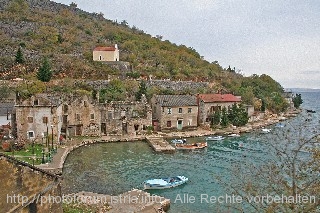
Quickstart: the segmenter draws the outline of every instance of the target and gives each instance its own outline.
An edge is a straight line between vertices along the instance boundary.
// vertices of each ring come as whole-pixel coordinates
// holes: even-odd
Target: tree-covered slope
[[[74,78],[89,78],[96,79],[106,78],[108,74],[120,74],[116,71],[101,63],[92,61],[92,51],[94,47],[118,44],[120,51],[120,60],[130,62],[134,71],[142,75],[152,75],[157,78],[188,79],[208,80],[218,78],[223,69],[216,63],[210,63],[204,60],[193,48],[182,45],[178,46],[168,41],[163,41],[159,38],[153,37],[134,27],[129,27],[126,21],[119,23],[104,19],[102,14],[88,13],[77,8],[75,4],[68,6],[46,0],[1,0],[0,5],[1,12],[0,19],[0,46],[4,51],[0,54],[1,64],[0,72],[5,73],[4,78],[11,78],[18,73],[10,73],[15,63],[15,56],[20,45],[25,59],[26,72],[32,72],[39,66],[42,56],[48,56],[52,63],[56,76],[66,76]]]

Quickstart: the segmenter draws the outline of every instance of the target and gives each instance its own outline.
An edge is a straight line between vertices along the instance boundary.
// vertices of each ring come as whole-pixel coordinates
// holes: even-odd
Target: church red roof
[[[116,49],[116,48],[112,46],[110,47],[97,47],[93,50],[96,51],[115,51]]]
[[[231,94],[200,94],[198,95],[199,99],[203,100],[203,102],[209,102],[207,103],[214,102],[240,102],[241,100],[241,99]]]

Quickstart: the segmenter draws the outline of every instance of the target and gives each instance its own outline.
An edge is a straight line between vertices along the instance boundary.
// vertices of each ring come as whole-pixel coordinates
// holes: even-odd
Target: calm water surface
[[[218,208],[215,204],[201,203],[201,194],[206,194],[210,196],[220,196],[228,193],[217,179],[217,176],[223,177],[225,181],[229,179],[231,174],[231,170],[234,166],[248,164],[255,162],[262,163],[270,157],[268,140],[270,140],[270,135],[263,135],[255,133],[249,133],[237,138],[229,138],[223,141],[209,142],[206,149],[194,151],[178,151],[173,154],[154,153],[146,142],[130,142],[99,144],[83,147],[76,150],[69,155],[65,163],[63,174],[64,178],[63,185],[63,193],[67,193],[83,191],[92,191],[97,193],[110,194],[116,195],[135,188],[142,188],[141,183],[146,179],[180,175],[188,177],[190,181],[186,184],[175,188],[169,189],[149,191],[152,194],[160,195],[171,199],[171,205],[170,212],[174,213],[183,212],[214,212]],[[314,125],[317,125],[319,119],[320,103],[320,93],[301,93],[304,101],[303,107],[317,110],[314,121]],[[196,198],[195,203],[189,204],[183,204],[178,201],[174,203],[179,193],[182,197],[185,193]],[[290,121],[293,125],[300,126],[300,121],[305,118],[301,116]],[[188,142],[199,141],[203,141],[205,138],[189,138]]]

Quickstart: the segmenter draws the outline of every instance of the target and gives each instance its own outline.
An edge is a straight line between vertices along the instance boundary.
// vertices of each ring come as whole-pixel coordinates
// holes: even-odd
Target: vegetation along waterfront
[[[0,133],[1,149],[0,162],[1,198],[0,212],[78,212],[82,211],[103,212],[157,212],[225,212],[317,212],[319,208],[319,130],[319,93],[285,89],[268,74],[246,76],[234,68],[221,66],[217,61],[207,62],[194,48],[175,44],[158,36],[154,37],[135,27],[130,27],[126,21],[119,22],[105,19],[102,14],[85,12],[77,7],[76,2],[66,6],[52,1],[6,0],[0,2],[0,37],[1,41],[0,64]],[[36,202],[35,198],[60,197],[66,194],[77,197],[82,194],[99,195],[109,198],[102,205],[90,202],[82,203]],[[179,176],[188,177],[188,182],[174,188],[142,191],[142,183],[146,180]],[[138,203],[125,203],[113,202],[124,194],[133,197],[140,193],[144,196],[154,195],[164,202]],[[276,202],[277,196],[295,200],[309,198],[308,202]],[[11,198],[17,194],[28,198],[27,202],[15,202]],[[186,139],[186,145],[173,145],[171,139]],[[224,136],[218,141],[206,141],[207,136]],[[260,134],[263,127],[270,129],[267,134]],[[205,144],[202,149],[192,149],[197,144]],[[261,197],[268,195],[267,202],[261,202]],[[275,123],[282,123],[281,127],[276,127]]]

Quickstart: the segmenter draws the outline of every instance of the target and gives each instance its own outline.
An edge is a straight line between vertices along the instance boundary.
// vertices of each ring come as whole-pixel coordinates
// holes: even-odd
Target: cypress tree
[[[221,115],[220,110],[216,110],[213,115],[212,124],[213,125],[218,125],[219,124],[221,119]]]
[[[143,79],[140,83],[139,87],[139,91],[135,94],[136,98],[136,100],[139,100],[137,101],[141,100],[142,94],[148,95],[146,94],[147,92],[147,88],[146,83]]]
[[[21,64],[23,64],[25,61],[24,56],[23,58],[23,54],[21,48],[22,47],[19,47],[16,54],[15,58],[15,62]]]
[[[49,82],[51,79],[52,75],[51,66],[49,62],[48,58],[45,57],[43,61],[42,65],[39,69],[36,75],[37,75],[37,79],[43,82]]]
[[[221,126],[223,127],[227,127],[229,123],[229,121],[226,107],[223,107],[222,111],[221,122]]]
[[[264,100],[262,99],[261,111],[264,112],[265,112],[266,108],[266,104]]]

